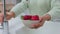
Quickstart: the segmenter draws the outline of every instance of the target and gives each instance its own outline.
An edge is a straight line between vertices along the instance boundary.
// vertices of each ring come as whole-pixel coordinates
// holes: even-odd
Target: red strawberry
[[[35,16],[32,16],[31,20],[39,20],[39,16],[37,15],[33,15]]]
[[[32,16],[30,15],[25,15],[21,17],[23,18],[21,19],[26,20],[30,20]]]

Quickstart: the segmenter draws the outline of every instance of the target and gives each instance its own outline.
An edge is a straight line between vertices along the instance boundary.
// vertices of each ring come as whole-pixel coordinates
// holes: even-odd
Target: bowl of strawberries
[[[23,15],[25,16],[21,16],[22,21],[24,25],[28,27],[33,27],[30,25],[34,24],[39,23],[40,19],[39,21],[39,16],[37,15]]]

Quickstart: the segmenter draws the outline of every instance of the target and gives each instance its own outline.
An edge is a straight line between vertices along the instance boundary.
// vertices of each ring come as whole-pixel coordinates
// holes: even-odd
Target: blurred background
[[[13,6],[22,1],[20,0],[6,0],[6,10],[10,10]],[[3,9],[3,0],[0,0],[0,11],[4,10]]]

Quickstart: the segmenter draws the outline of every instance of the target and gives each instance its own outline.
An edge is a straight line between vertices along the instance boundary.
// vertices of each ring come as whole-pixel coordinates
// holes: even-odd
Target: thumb
[[[39,17],[39,18],[40,23],[43,19],[42,17]]]

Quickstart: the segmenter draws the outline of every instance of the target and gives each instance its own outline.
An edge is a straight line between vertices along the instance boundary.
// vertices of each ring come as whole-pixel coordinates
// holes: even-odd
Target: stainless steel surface
[[[3,34],[9,34],[9,32],[8,21],[4,21],[3,26]]]
[[[3,3],[4,15],[4,21],[2,25],[3,27],[3,34],[9,34],[8,22],[6,19],[6,2],[5,1],[7,0],[4,0]]]

